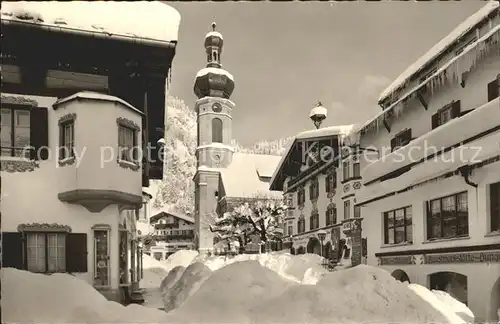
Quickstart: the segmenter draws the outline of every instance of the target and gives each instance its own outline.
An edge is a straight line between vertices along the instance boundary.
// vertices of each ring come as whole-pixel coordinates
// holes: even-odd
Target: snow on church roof
[[[220,173],[226,196],[228,197],[247,198],[265,197],[276,198],[282,198],[282,192],[270,191],[268,181],[280,160],[281,156],[258,154],[238,153],[233,153],[232,162],[227,168],[209,168],[201,166],[197,170],[208,170],[217,171]]]
[[[165,42],[177,41],[181,16],[178,11],[172,7],[157,1],[132,1],[128,2],[118,1],[70,1],[66,2],[52,1],[17,1],[15,2],[2,2],[1,11],[1,21],[16,21],[64,29],[80,30],[109,35],[116,35]]]
[[[426,53],[410,66],[391,84],[380,94],[378,101],[380,102],[388,97],[398,88],[404,85],[410,78],[421,70],[424,66],[442,53],[460,38],[472,29],[493,11],[499,7],[499,2],[495,1],[489,1],[480,9],[475,13],[470,16],[453,30],[453,31],[435,45]]]
[[[212,37],[212,36],[219,37],[221,39],[223,39],[223,37],[221,33],[216,31],[210,31],[212,32],[208,32],[205,38]]]
[[[210,67],[206,67],[198,71],[196,78],[203,76],[209,73],[219,74],[227,76],[230,79],[234,82],[234,78],[232,74],[231,74],[227,71],[223,69],[219,68]]]

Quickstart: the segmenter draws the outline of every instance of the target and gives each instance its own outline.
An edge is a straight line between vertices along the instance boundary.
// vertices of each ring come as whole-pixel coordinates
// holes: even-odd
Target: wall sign
[[[412,256],[396,256],[392,257],[379,257],[379,265],[409,265],[414,264]]]
[[[439,264],[462,263],[471,263],[494,262],[500,262],[500,251],[493,251],[491,252],[482,252],[462,253],[436,254],[424,255],[424,264]]]

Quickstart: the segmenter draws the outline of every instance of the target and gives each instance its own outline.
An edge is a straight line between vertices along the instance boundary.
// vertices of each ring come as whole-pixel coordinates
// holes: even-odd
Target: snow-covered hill
[[[163,181],[152,181],[150,191],[154,196],[153,205],[155,209],[166,207],[182,212],[192,212],[194,205],[194,184],[192,180],[196,170],[196,165],[195,152],[197,136],[196,113],[186,105],[184,101],[176,97],[168,96],[166,113],[167,112],[165,144],[166,162]],[[259,141],[250,147],[244,147],[233,140],[233,145],[237,152],[247,153],[281,155],[283,154],[287,145],[293,137],[289,137],[273,141]]]

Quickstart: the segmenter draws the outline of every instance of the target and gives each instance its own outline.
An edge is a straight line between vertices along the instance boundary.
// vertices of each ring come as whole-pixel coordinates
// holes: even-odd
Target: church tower
[[[212,30],[206,35],[204,44],[206,51],[207,62],[206,67],[200,70],[197,74],[194,86],[194,92],[198,98],[195,104],[195,110],[197,114],[197,145],[196,156],[198,169],[193,179],[195,183],[195,214],[196,242],[200,252],[207,252],[213,250],[213,235],[210,231],[208,226],[216,211],[219,195],[220,172],[216,170],[226,168],[231,163],[233,150],[231,146],[232,136],[232,110],[235,104],[229,99],[234,89],[234,79],[232,75],[221,67],[221,59],[223,40],[222,34],[216,31],[216,24],[212,23]]]

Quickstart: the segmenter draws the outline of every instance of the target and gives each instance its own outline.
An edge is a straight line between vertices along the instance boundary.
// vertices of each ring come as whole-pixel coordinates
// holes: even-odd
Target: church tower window
[[[223,141],[223,127],[222,120],[218,118],[213,118],[212,121],[212,142],[217,143],[222,143]]]

